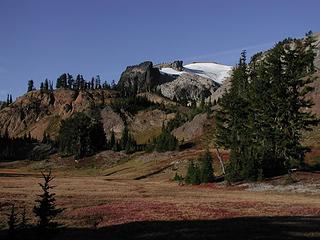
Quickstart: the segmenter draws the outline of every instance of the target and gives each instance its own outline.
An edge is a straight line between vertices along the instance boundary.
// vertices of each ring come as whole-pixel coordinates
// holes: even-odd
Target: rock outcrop
[[[202,77],[194,74],[188,73],[184,73],[171,82],[159,85],[158,88],[162,95],[172,100],[176,100],[180,101],[191,100],[200,101],[204,98],[208,101],[213,93],[221,86],[217,83],[212,81],[211,79]]]
[[[164,63],[155,65],[155,67],[160,68],[158,69],[165,68],[171,68],[177,71],[183,71],[184,69],[183,65],[183,61],[178,60],[168,63]]]
[[[179,141],[184,141],[186,142],[194,140],[201,137],[204,133],[204,127],[208,120],[206,112],[202,114],[199,114],[195,116],[192,120],[185,123],[181,126],[176,129],[173,130],[172,133]]]
[[[15,102],[4,108],[0,112],[0,133],[3,134],[7,130],[10,136],[15,137],[23,136],[30,133],[35,138],[41,140],[45,131],[47,133],[53,138],[58,135],[61,120],[68,118],[75,112],[82,112],[90,110],[92,107],[99,106],[103,104],[108,104],[114,98],[118,96],[118,92],[107,90],[89,91],[81,91],[79,92],[67,89],[59,89],[52,92],[48,92],[32,91],[18,98]]]
[[[132,91],[136,93],[146,92],[150,92],[153,89],[158,85],[168,80],[168,79],[163,77],[160,73],[158,68],[154,68],[152,62],[148,61],[147,61],[137,65],[127,67],[125,71],[121,74],[121,77],[118,83],[118,87],[125,90]]]

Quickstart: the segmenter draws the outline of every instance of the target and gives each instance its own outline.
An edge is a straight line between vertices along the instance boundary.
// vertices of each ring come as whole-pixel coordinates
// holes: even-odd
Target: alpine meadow
[[[315,0],[301,1],[218,1],[200,0],[195,2],[178,0],[156,2],[143,0],[133,1],[118,0],[102,1],[31,1],[3,0],[0,4],[0,150],[0,239],[17,240],[53,240],[110,239],[119,240],[270,239],[281,240],[320,239],[320,36],[318,22],[319,2]]]

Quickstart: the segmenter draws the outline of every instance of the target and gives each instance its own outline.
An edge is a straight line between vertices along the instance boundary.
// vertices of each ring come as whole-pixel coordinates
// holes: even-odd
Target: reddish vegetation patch
[[[205,184],[204,184],[193,186],[194,187],[202,189],[220,189],[223,187],[215,183],[207,183]]]
[[[90,207],[80,208],[71,211],[67,213],[67,217],[74,219],[85,219],[88,224],[92,224],[100,227],[109,225],[120,224],[136,221],[145,221],[164,220],[168,221],[173,220],[180,220],[217,219],[238,217],[245,216],[280,216],[284,215],[289,216],[294,216],[298,215],[311,216],[320,215],[320,208],[316,208],[305,205],[298,205],[268,204],[261,202],[246,201],[236,202],[227,202],[227,201],[211,203],[180,203],[182,204],[142,199],[138,200],[136,199],[132,201],[126,200],[119,202],[112,202],[103,205]],[[87,222],[89,218],[91,222]]]
[[[134,221],[140,221],[163,220],[169,220],[184,219],[183,214],[179,210],[175,204],[169,203],[164,203],[156,201],[146,201],[142,199],[138,201],[136,200],[131,201],[113,202],[104,205],[82,208],[76,209],[67,214],[69,216],[73,218],[88,218],[88,217],[97,219],[99,226],[103,226],[117,224],[126,223]]]

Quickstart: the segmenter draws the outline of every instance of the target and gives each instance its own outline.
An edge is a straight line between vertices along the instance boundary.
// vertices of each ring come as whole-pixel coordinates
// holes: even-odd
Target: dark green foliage
[[[122,149],[125,149],[129,139],[129,132],[127,124],[126,123],[122,132],[120,143]]]
[[[136,114],[138,111],[146,109],[152,107],[156,107],[159,105],[149,101],[146,97],[138,96],[131,96],[131,97],[120,99],[118,99],[112,102],[111,105],[111,106],[115,112],[120,113],[124,111],[128,112],[132,114]]]
[[[174,119],[169,120],[166,126],[167,130],[170,132],[175,129],[179,127],[184,124],[184,123],[188,121],[188,118],[187,117],[183,115],[178,112],[177,113]]]
[[[90,118],[86,114],[82,113],[76,113],[73,117],[63,121],[59,133],[59,144],[61,153],[65,155],[75,155],[75,158],[80,158],[91,155],[97,152],[97,151],[105,149],[106,141],[104,130],[102,124],[99,120]]]
[[[285,173],[292,167],[302,167],[305,154],[309,149],[301,145],[301,136],[303,131],[308,130],[318,122],[315,116],[304,110],[312,107],[312,102],[305,97],[312,89],[307,85],[312,82],[311,75],[314,71],[313,61],[314,57],[314,48],[312,35],[303,40],[287,39],[277,44],[270,50],[263,55],[259,53],[252,57],[250,64],[246,64],[245,53],[242,53],[239,63],[233,72],[231,88],[219,101],[220,108],[216,116],[216,139],[218,145],[230,150],[230,163],[227,169],[227,180],[234,181],[242,179],[254,180]]]
[[[13,99],[11,94],[9,95],[8,96],[7,105],[12,104],[13,103]]]
[[[180,183],[181,182],[185,179],[184,178],[176,172],[174,178],[173,176],[173,181],[176,181]]]
[[[38,195],[39,198],[36,201],[36,205],[33,210],[34,213],[38,219],[38,223],[37,225],[40,230],[55,229],[58,225],[57,223],[53,221],[56,216],[64,211],[64,209],[58,208],[57,209],[56,204],[55,193],[51,193],[50,191],[55,187],[51,185],[51,181],[55,178],[51,175],[51,169],[47,174],[43,173],[42,174],[44,182],[43,184],[39,183],[40,186],[43,192],[43,193]]]
[[[201,183],[201,175],[199,166],[192,161],[189,164],[187,172],[185,179],[185,183],[187,184],[198,185]]]
[[[59,88],[67,88],[67,74],[65,73],[63,74],[57,79],[56,86],[57,90]]]
[[[212,158],[210,154],[209,150],[206,150],[204,154],[200,157],[201,165],[200,169],[201,171],[201,183],[209,183],[214,181],[214,172],[212,162]]]
[[[28,83],[27,93],[28,92],[35,90],[34,89],[34,84],[33,80],[29,80]]]
[[[114,131],[112,129],[111,136],[110,140],[109,145],[111,149],[115,146],[116,142],[115,135]]]
[[[212,163],[212,158],[210,153],[207,149],[204,154],[203,154],[199,157],[197,162],[200,162],[200,166],[192,161],[189,164],[187,172],[185,179],[186,184],[199,185],[197,184],[205,183],[209,183],[214,182],[214,173]]]
[[[12,96],[11,94],[7,94],[7,98],[6,102],[0,102],[0,107],[3,106],[1,107],[6,107],[10,105],[13,101]]]
[[[142,147],[138,146],[134,138],[129,132],[129,130],[127,125],[126,123],[122,133],[120,141],[116,141],[114,132],[112,129],[110,141],[108,141],[107,148],[114,151],[120,151],[125,150],[126,153],[131,153],[135,152],[141,148]]]
[[[163,128],[161,134],[157,137],[153,139],[152,143],[147,147],[147,151],[155,151],[160,152],[173,151],[177,150],[178,146],[178,141],[175,136],[173,136],[169,130],[164,127]]]
[[[125,150],[127,154],[128,153],[132,153],[136,151],[136,149],[137,145],[135,140],[134,139],[134,138],[129,132],[127,124],[126,123],[123,131],[122,134],[120,141],[120,146],[121,150]]]
[[[0,134],[0,161],[8,161],[21,160],[26,159],[29,155],[30,152],[33,148],[37,142],[36,140],[31,138],[31,136],[26,136],[22,138],[13,138],[9,137],[7,130],[6,132],[2,137]]]

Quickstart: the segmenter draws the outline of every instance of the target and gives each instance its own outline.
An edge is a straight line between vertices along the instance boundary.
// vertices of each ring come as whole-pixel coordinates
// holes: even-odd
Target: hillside
[[[146,144],[161,133],[163,125],[174,119],[177,113],[182,114],[187,118],[171,129],[172,133],[181,141],[202,143],[208,137],[204,136],[209,132],[211,134],[214,127],[212,115],[208,116],[202,112],[197,112],[195,106],[191,106],[190,102],[197,102],[198,106],[202,99],[208,102],[215,103],[230,86],[230,76],[232,67],[211,62],[212,63],[195,62],[184,66],[182,61],[173,61],[175,62],[155,65],[151,62],[146,62],[136,65],[127,67],[121,76],[120,80],[115,89],[92,88],[75,90],[68,87],[64,87],[51,91],[33,90],[18,98],[8,106],[3,107],[0,111],[0,134],[8,133],[12,137],[22,137],[30,134],[34,138],[41,141],[46,133],[53,139],[57,139],[62,120],[68,119],[78,112],[83,112],[87,114],[98,114],[107,138],[111,138],[111,133],[114,132],[116,139],[120,139],[126,123],[130,132],[138,144]],[[311,109],[315,114],[320,115],[320,72],[315,73],[316,81],[311,85],[315,89],[309,96],[315,104]],[[136,94],[150,102],[148,107],[138,106],[137,111],[129,109],[122,100]],[[318,130],[307,135],[305,142],[311,146],[318,146]],[[319,72],[320,47],[320,33],[313,35],[317,38],[315,65]],[[204,129],[209,126],[209,131]]]

